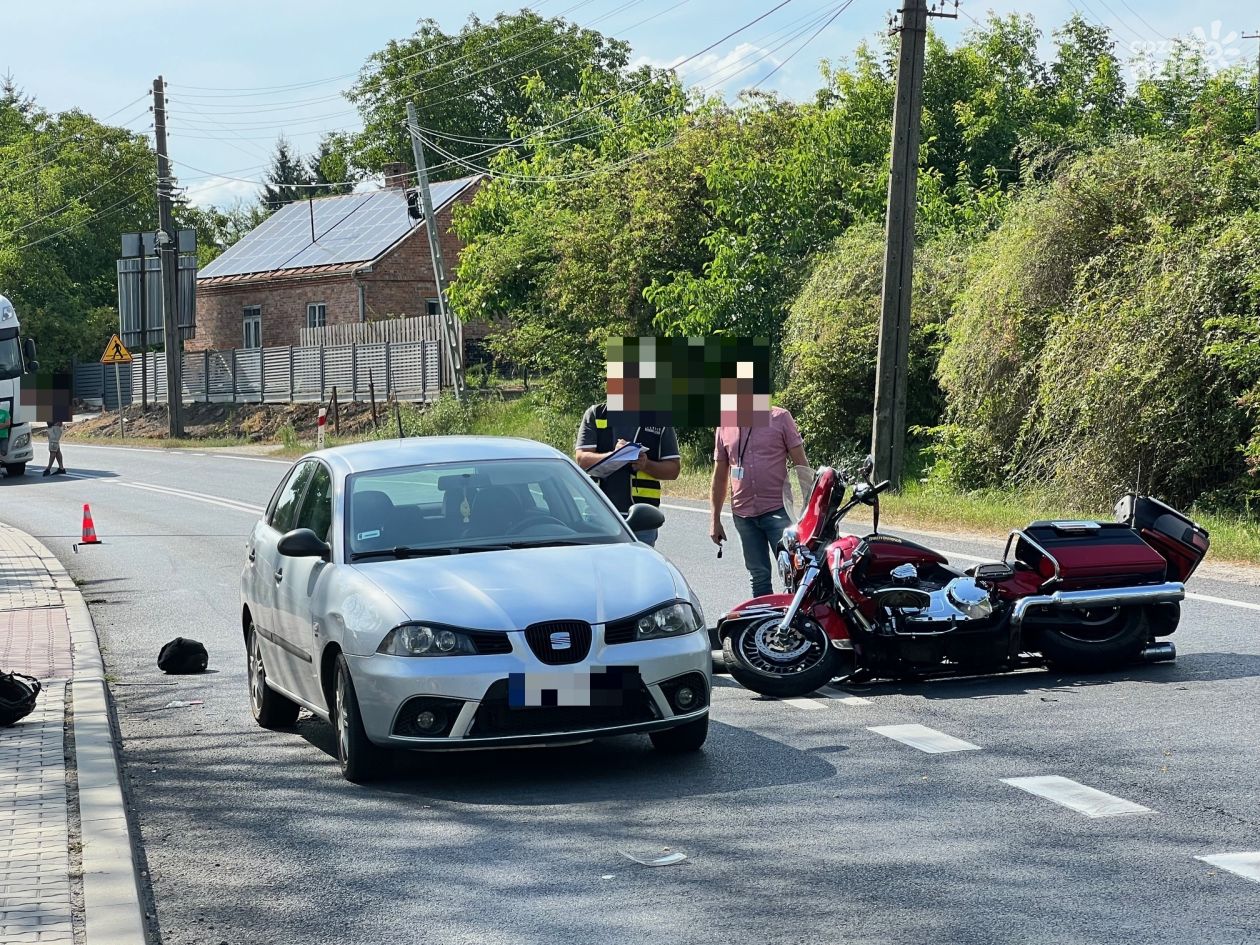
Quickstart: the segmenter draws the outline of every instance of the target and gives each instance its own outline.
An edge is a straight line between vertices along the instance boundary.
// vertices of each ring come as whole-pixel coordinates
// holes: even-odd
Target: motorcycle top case
[[[1208,531],[1168,505],[1150,497],[1129,494],[1123,497],[1116,506],[1116,519],[1131,524],[1144,540],[1167,558],[1170,564],[1170,579],[1184,581],[1190,577],[1207,553],[1210,544]]]
[[[1045,581],[1055,577],[1054,562],[1058,563],[1059,589],[1080,589],[1163,582],[1167,578],[1167,561],[1126,524],[1116,523],[1038,521],[1025,528],[1016,546],[1016,559],[1037,571]],[[1054,561],[1038,550],[1032,543],[1044,550]]]

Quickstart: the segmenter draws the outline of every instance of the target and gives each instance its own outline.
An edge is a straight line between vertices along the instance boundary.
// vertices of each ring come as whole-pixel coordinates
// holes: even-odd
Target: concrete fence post
[[[291,404],[295,399],[295,367],[294,346],[291,344],[288,349],[289,358],[288,359],[288,372],[289,380],[288,384],[289,392],[289,400]]]
[[[231,403],[237,403],[237,349],[231,349],[229,366],[231,378]]]

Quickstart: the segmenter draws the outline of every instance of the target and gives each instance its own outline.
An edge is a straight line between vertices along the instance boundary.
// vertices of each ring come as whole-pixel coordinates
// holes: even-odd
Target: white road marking
[[[826,707],[824,703],[808,698],[801,697],[799,698],[786,698],[779,700],[785,704],[790,705],[799,709],[814,711],[825,710]]]
[[[1188,599],[1260,611],[1260,604],[1233,600],[1196,593],[1187,592],[1184,596]]]
[[[1254,882],[1260,882],[1260,852],[1243,852],[1211,855],[1194,857],[1198,860],[1228,871]]]
[[[265,512],[264,508],[233,500],[184,490],[180,490],[146,483],[131,482],[116,478],[77,475],[70,473],[67,477],[83,481],[100,482],[116,486],[178,497],[256,516]]]
[[[821,696],[852,706],[867,705],[871,704],[870,700],[860,697],[851,695],[840,690],[824,688],[819,691]]]
[[[869,727],[868,730],[903,743],[927,753],[942,753],[969,750],[981,750],[979,746],[918,724],[903,724],[897,725]]]
[[[1093,818],[1156,813],[1151,809],[1079,783],[1060,775],[1001,779],[1005,783]]]
[[[87,449],[95,449],[132,452],[152,454],[157,453],[168,456],[174,455],[223,457],[236,460],[288,465],[292,465],[293,461],[289,460],[247,456],[239,454],[198,452],[190,449],[178,448],[112,446],[100,444],[86,444],[68,440],[67,442],[72,450]]]

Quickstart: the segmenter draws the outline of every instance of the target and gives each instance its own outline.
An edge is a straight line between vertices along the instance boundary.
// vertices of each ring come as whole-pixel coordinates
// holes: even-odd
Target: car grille
[[[589,654],[592,638],[591,625],[581,621],[555,621],[530,625],[525,631],[526,639],[531,649],[540,661],[549,665],[563,665],[581,662]],[[569,643],[568,647],[558,647],[554,644],[563,638]]]
[[[508,704],[508,680],[504,679],[492,684],[487,691],[466,737],[470,739],[529,735],[561,734],[568,732],[612,727],[656,720],[660,717],[654,701],[641,681],[624,689],[621,704],[581,706],[513,707]]]
[[[606,644],[619,644],[633,642],[636,637],[636,625],[637,621],[634,617],[608,623],[605,628],[604,639]]]
[[[478,631],[468,633],[477,654],[483,655],[507,654],[512,652],[512,645],[510,639],[506,633]]]

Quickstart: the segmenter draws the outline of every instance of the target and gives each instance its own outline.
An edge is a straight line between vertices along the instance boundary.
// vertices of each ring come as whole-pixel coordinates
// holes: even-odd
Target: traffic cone
[[[96,533],[89,505],[85,503],[83,507],[82,535],[80,544],[97,544],[101,543]]]

